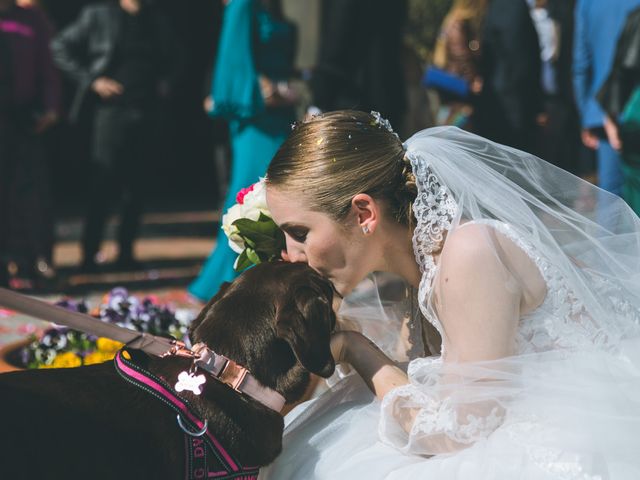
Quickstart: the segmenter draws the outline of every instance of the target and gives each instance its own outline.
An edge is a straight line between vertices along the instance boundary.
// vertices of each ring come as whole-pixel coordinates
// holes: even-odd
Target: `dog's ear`
[[[331,303],[323,296],[313,289],[305,286],[296,289],[283,307],[277,312],[276,325],[277,336],[287,341],[299,362],[309,371],[326,378],[333,374],[335,365],[330,349],[330,340],[331,332],[335,323],[335,316],[333,312]]]
[[[210,307],[220,299],[231,284],[230,282],[223,282],[220,287],[218,291],[201,310],[197,317],[193,320],[189,326],[188,333],[189,338],[193,341],[194,337],[194,332],[198,327],[205,319],[210,309]]]

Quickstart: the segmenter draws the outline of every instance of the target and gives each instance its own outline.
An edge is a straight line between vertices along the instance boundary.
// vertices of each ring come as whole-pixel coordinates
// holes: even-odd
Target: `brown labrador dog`
[[[204,453],[203,437],[187,436],[178,425],[175,412],[149,392],[123,379],[111,361],[103,364],[76,368],[14,372],[0,375],[0,477],[8,479],[62,478],[67,479],[166,479],[199,478],[206,470],[189,467],[189,462]],[[330,336],[336,322],[332,308],[333,286],[306,265],[280,262],[259,265],[246,271],[232,283],[223,285],[217,295],[206,305],[189,329],[192,343],[204,342],[208,347],[247,368],[259,383],[276,391],[290,404],[300,398],[309,384],[311,372],[326,378],[332,374],[335,366],[330,350]],[[195,415],[208,421],[208,432],[212,433],[230,458],[209,452],[209,461],[256,467],[267,465],[275,459],[282,449],[283,418],[278,412],[208,376],[200,396],[187,391],[180,392],[179,398],[189,403]],[[191,360],[177,357],[152,358],[139,351],[130,351],[129,360],[161,382],[174,386],[179,373],[189,369]],[[209,478],[256,478],[251,474],[214,472],[208,470]]]

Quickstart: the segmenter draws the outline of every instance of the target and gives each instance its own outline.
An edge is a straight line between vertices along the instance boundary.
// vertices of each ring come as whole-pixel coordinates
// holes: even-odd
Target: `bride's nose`
[[[286,246],[287,254],[289,261],[294,263],[299,262],[307,263],[307,258],[305,254],[303,249],[298,243],[291,240],[292,239],[286,238]]]

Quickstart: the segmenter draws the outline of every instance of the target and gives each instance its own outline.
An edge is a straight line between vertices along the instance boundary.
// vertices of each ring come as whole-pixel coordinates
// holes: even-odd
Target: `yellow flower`
[[[89,365],[101,363],[113,359],[115,353],[111,352],[95,351],[85,356],[84,361],[84,365]]]
[[[115,354],[119,350],[124,346],[124,344],[104,337],[97,338],[96,344],[98,351],[103,352]],[[113,355],[110,357],[113,358]]]
[[[72,352],[65,352],[57,355],[54,359],[51,365],[51,368],[68,368],[77,367],[81,365],[82,361],[79,356]]]

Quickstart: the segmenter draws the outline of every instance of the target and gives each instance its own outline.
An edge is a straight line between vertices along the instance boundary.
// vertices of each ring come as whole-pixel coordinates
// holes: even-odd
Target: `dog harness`
[[[205,479],[224,480],[228,479],[241,480],[257,480],[260,467],[244,467],[227,451],[212,433],[208,430],[206,421],[200,420],[187,400],[181,398],[169,384],[133,362],[129,351],[122,349],[116,354],[114,361],[116,370],[124,380],[134,385],[152,395],[172,409],[177,413],[178,422],[185,433],[184,437],[185,445],[185,476],[187,480]],[[187,433],[187,429],[197,433]]]

